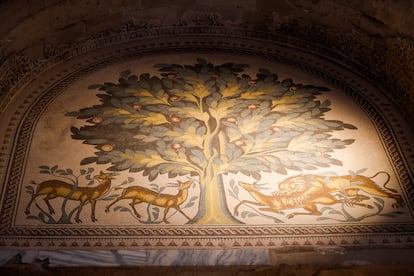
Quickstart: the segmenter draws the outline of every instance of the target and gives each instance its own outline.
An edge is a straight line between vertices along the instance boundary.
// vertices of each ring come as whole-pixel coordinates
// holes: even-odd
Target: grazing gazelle
[[[178,184],[179,190],[176,195],[166,194],[159,193],[143,187],[139,186],[134,186],[128,187],[123,189],[122,193],[118,198],[106,207],[106,212],[109,212],[111,206],[117,202],[124,199],[131,199],[131,203],[129,204],[132,208],[136,216],[139,218],[142,216],[136,211],[135,205],[143,202],[164,208],[164,213],[163,220],[165,223],[169,223],[166,218],[168,212],[172,207],[182,214],[189,220],[191,219],[180,209],[180,205],[187,199],[188,194],[188,190],[191,186],[193,182],[192,180],[182,182],[178,180]],[[121,189],[123,188],[114,188],[117,189]]]
[[[50,200],[59,197],[77,201],[80,202],[78,210],[75,217],[75,222],[79,223],[82,222],[79,218],[80,213],[83,207],[87,202],[91,202],[91,218],[92,222],[96,222],[95,211],[96,200],[108,192],[111,186],[112,173],[104,173],[101,171],[99,175],[95,175],[94,178],[100,183],[94,187],[75,187],[73,185],[60,180],[49,180],[39,183],[36,190],[27,206],[25,211],[26,215],[30,215],[30,207],[33,202],[38,196],[45,195],[44,200],[48,207],[50,214],[55,214],[54,210],[49,201]]]

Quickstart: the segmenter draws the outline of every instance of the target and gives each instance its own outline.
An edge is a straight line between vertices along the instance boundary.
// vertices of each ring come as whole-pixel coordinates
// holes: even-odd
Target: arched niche
[[[64,50],[15,88],[14,95],[1,120],[2,170],[2,245],[6,247],[60,249],[65,247],[90,248],[101,246],[108,249],[123,246],[130,248],[159,248],[169,245],[175,248],[231,248],[334,245],[409,244],[412,238],[412,211],[413,157],[411,153],[413,137],[409,125],[393,102],[381,94],[381,87],[329,57],[286,45],[269,37],[240,37],[230,32],[176,34],[160,28],[131,33],[127,39],[121,35],[103,36],[99,44],[88,42]],[[166,186],[190,180],[194,182],[183,202],[179,204],[181,212],[171,209],[163,222],[163,213],[168,205],[156,199],[177,194],[177,187]],[[143,204],[136,200],[138,217],[130,204],[133,191],[127,196],[129,186],[142,186],[153,191],[139,190],[146,195]],[[105,173],[113,177],[111,188],[93,189],[103,180],[98,177],[88,186],[90,180]],[[29,204],[40,183],[49,180],[37,197]],[[211,192],[210,185],[216,177],[220,178],[219,188]],[[124,199],[116,202],[107,213],[104,208],[120,197]],[[43,198],[48,194],[54,215]],[[87,198],[77,219],[82,197]]]

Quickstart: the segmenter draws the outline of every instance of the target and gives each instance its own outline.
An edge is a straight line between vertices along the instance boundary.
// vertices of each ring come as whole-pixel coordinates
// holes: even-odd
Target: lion
[[[363,175],[356,175],[328,176],[309,174],[290,177],[279,183],[279,188],[278,195],[286,195],[301,194],[305,199],[308,195],[318,193],[327,193],[336,194],[340,197],[342,197],[351,205],[354,203],[369,199],[371,197],[358,193],[362,191],[370,195],[394,199],[395,201],[392,205],[393,208],[402,207],[405,205],[401,196],[397,192],[396,190],[386,187],[390,179],[390,174],[384,171],[380,171],[371,177],[367,177]],[[372,180],[380,174],[385,174],[387,178],[382,188]]]
[[[390,179],[390,175],[386,172],[379,172],[371,177],[360,175],[326,176],[309,174],[290,177],[279,183],[279,191],[270,195],[266,195],[259,192],[260,187],[257,186],[257,182],[250,184],[239,181],[239,185],[249,192],[256,201],[246,200],[241,201],[234,207],[234,213],[237,217],[239,207],[244,204],[252,204],[260,207],[259,210],[280,213],[284,210],[290,209],[303,208],[306,212],[293,212],[286,217],[291,218],[298,215],[321,215],[321,212],[316,205],[331,205],[340,203],[352,206],[355,205],[372,209],[372,205],[361,203],[362,201],[370,199],[368,195],[358,194],[362,191],[370,195],[394,199],[395,201],[391,206],[395,208],[405,206],[402,197],[394,190],[386,187]],[[384,174],[388,177],[383,186],[384,188],[379,187],[372,179],[380,174]]]

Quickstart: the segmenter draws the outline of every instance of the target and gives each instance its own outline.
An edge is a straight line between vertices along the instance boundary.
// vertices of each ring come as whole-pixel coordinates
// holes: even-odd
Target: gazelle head
[[[257,183],[258,182],[255,182],[251,184],[245,182],[239,181],[239,185],[245,189],[245,190],[250,191],[255,191],[259,190],[255,187]]]
[[[193,182],[193,180],[189,179],[191,180],[188,180],[184,182],[177,180],[178,184],[179,190],[182,190],[190,188]]]
[[[182,182],[184,181],[177,180],[177,182],[172,182],[167,185],[169,187],[178,188],[180,190],[187,189],[191,187],[193,183],[193,179],[188,178],[189,180]]]
[[[105,173],[102,171],[101,170],[99,175],[95,175],[93,178],[100,182],[107,180],[114,179],[113,175],[114,176],[118,174],[112,173]]]
[[[264,186],[268,185],[265,183],[260,183],[260,184],[256,181],[251,184],[245,182],[239,181],[239,185],[245,189],[246,190],[250,192],[251,191],[258,191],[264,189],[268,189]]]

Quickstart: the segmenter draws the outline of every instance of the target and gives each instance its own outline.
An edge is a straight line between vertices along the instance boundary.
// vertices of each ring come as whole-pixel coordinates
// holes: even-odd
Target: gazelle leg
[[[33,195],[25,210],[25,214],[28,215],[30,215],[30,209],[31,205],[37,196],[38,195]]]
[[[119,201],[123,199],[124,198],[119,197],[111,203],[105,207],[105,212],[109,212],[110,211],[110,207]]]
[[[166,218],[168,212],[170,208],[169,206],[166,206],[164,210],[164,213],[163,220],[166,224],[170,224],[169,223]]]
[[[49,201],[51,199],[53,199],[57,197],[54,195],[48,194],[44,199],[45,202],[48,207],[50,215],[51,214],[55,214],[55,212]]]
[[[134,199],[133,199],[131,203],[129,205],[131,206],[134,213],[138,218],[141,218],[141,216],[137,211],[135,207],[135,205],[140,203],[142,201]]]
[[[295,212],[288,215],[287,217],[288,219],[292,218],[297,215],[321,215],[322,213],[317,209],[316,205],[308,205],[303,207],[306,211],[310,211],[307,213],[299,212]]]
[[[75,222],[79,223],[83,222],[79,219],[80,212],[82,211],[83,206],[85,202],[82,202],[81,200],[79,207],[79,208],[76,214],[75,218]]]
[[[179,207],[176,207],[177,212],[178,211],[183,215],[189,220],[191,220],[191,218],[186,215]]]
[[[276,210],[271,208],[265,207],[261,208],[258,209],[261,211],[265,211],[277,213],[283,213],[279,210]]]
[[[91,220],[92,222],[96,222],[97,220],[95,216],[95,212],[96,200],[90,200],[91,206]]]
[[[243,200],[239,202],[234,208],[234,215],[237,216],[238,216],[238,209],[242,204],[246,204],[247,203],[259,206],[266,206],[262,203],[261,203],[253,201],[245,200]]]

